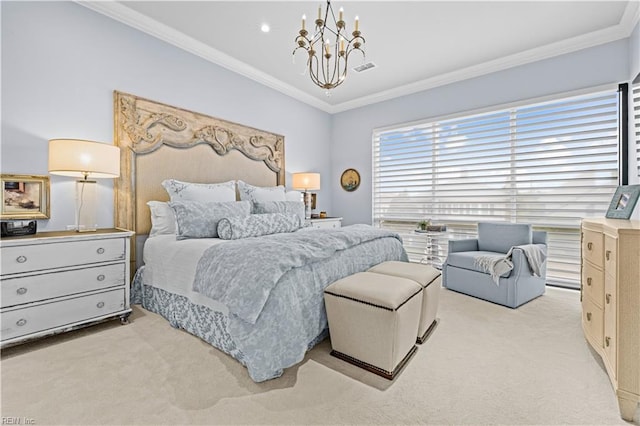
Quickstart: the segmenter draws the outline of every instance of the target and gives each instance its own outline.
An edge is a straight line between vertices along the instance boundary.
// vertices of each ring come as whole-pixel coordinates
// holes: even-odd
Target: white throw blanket
[[[511,247],[505,255],[489,255],[479,256],[474,259],[474,265],[484,272],[490,274],[496,285],[499,285],[499,277],[513,269],[512,253],[515,248],[522,249],[526,256],[529,268],[533,275],[541,277],[541,269],[546,257],[542,248],[537,243]]]

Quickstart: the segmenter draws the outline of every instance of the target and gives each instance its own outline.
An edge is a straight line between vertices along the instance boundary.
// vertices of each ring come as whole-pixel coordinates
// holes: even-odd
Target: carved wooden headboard
[[[285,180],[284,159],[284,137],[279,135],[156,102],[114,90],[114,130],[115,144],[121,148],[120,176],[115,182],[115,226],[131,230],[139,236],[132,250],[132,256],[134,263],[143,242],[150,229],[150,214],[146,203],[152,200],[165,201],[169,198],[161,184],[163,180],[171,178],[192,182],[213,183],[239,179],[256,186],[268,186],[283,185]],[[135,264],[131,270],[135,272]]]

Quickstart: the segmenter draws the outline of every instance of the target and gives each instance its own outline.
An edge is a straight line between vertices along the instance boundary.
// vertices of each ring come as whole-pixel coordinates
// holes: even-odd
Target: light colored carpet
[[[620,418],[614,393],[597,355],[590,350],[582,335],[578,292],[549,288],[546,295],[516,310],[502,307],[443,289],[437,329],[393,383],[330,356],[330,341],[325,341],[309,352],[303,363],[286,370],[284,377],[259,384],[251,382],[245,369],[233,359],[187,333],[171,328],[163,318],[136,307],[129,326],[111,322],[1,351],[2,416],[32,419],[38,424],[455,424],[628,424]]]

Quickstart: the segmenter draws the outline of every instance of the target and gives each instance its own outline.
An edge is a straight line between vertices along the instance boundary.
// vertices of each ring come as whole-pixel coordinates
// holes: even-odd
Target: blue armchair
[[[448,256],[443,267],[443,286],[451,290],[509,307],[515,308],[545,293],[546,275],[546,260],[542,263],[539,276],[534,275],[530,269],[526,255],[522,249],[515,248],[512,252],[513,269],[501,275],[497,284],[489,273],[485,272],[482,267],[478,266],[476,260],[480,256],[505,255],[512,247],[529,244],[537,244],[542,249],[545,256],[547,252],[547,232],[532,231],[530,224],[490,223],[483,222],[478,224],[478,239],[456,240],[449,241]]]

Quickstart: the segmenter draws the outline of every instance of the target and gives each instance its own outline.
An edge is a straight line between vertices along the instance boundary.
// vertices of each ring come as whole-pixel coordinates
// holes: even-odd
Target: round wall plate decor
[[[350,192],[355,191],[359,187],[360,183],[360,176],[357,170],[350,168],[344,171],[341,176],[340,182],[342,187],[345,191]]]

